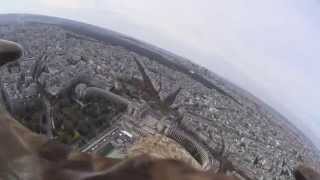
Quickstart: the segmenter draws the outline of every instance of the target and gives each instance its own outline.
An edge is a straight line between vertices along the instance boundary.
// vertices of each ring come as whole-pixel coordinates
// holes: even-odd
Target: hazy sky
[[[137,38],[184,56],[201,65],[219,74],[254,94],[272,106],[286,116],[301,129],[320,147],[320,73],[318,69],[320,65],[320,1],[312,0],[214,0],[85,0],[2,0],[0,8],[0,13],[30,13],[43,14],[74,19],[105,27]]]

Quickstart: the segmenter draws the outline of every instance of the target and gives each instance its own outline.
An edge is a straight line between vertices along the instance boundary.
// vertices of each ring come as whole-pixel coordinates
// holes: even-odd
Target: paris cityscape
[[[284,117],[252,95],[230,83],[212,72],[183,58],[167,53],[162,56],[165,61],[146,53],[80,33],[54,24],[34,22],[26,23],[0,23],[0,37],[17,42],[23,46],[24,54],[17,62],[6,65],[0,69],[1,93],[11,114],[24,125],[34,131],[67,144],[73,148],[81,151],[113,157],[125,157],[146,137],[151,135],[164,138],[165,143],[176,143],[192,157],[194,166],[201,169],[218,169],[226,173],[233,174],[243,179],[293,179],[293,168],[303,163],[319,171],[320,163],[319,150]],[[46,117],[48,110],[52,116]]]

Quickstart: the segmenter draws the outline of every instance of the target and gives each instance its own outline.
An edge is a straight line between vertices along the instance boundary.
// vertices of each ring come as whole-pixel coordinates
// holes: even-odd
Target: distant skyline
[[[230,0],[219,1],[215,0],[164,0],[160,1],[148,0],[43,0],[12,0],[1,2],[0,13],[28,13],[48,15],[72,19],[93,24],[126,34],[133,37],[155,45],[187,58],[226,78],[232,82],[253,94],[270,105],[286,117],[301,130],[320,148],[320,73],[319,69],[320,65],[320,2],[315,0],[266,0],[262,1],[248,0],[240,0],[236,1]]]

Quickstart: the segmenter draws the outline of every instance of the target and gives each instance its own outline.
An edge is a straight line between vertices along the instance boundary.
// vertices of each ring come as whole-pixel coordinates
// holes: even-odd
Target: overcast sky
[[[77,0],[2,0],[0,8],[0,13],[32,13],[56,16],[82,21],[108,28],[148,42],[183,56],[215,72],[252,93],[275,108],[306,133],[320,149],[320,73],[318,69],[320,65],[320,1],[312,0],[207,0]]]

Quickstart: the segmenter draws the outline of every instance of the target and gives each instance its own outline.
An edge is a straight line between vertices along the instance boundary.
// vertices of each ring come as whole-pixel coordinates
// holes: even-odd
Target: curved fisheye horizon
[[[227,0],[222,2],[203,0],[199,2],[178,0],[170,1],[123,0],[117,1],[111,0],[103,1],[73,0],[69,1],[31,0],[24,4],[13,0],[0,6],[0,135],[0,179],[15,177],[24,179],[26,172],[30,172],[30,178],[50,179],[90,179],[113,178],[154,179],[209,179],[284,179],[301,180],[320,177],[320,117],[318,111],[320,103],[319,66],[317,49],[320,44],[320,23],[316,20],[320,13],[320,5],[317,1],[275,0],[260,2],[241,0],[237,2]],[[182,166],[186,174],[177,173]],[[128,168],[134,170],[126,173]]]
[[[204,0],[195,4],[191,1],[157,2],[140,0],[134,3],[125,1],[107,1],[103,2],[95,1],[76,0],[66,2],[62,1],[32,0],[26,4],[13,1],[5,2],[1,8],[0,13],[27,13],[48,15],[71,19],[96,25],[122,33],[160,47],[187,58],[196,63],[207,68],[253,94],[271,106],[286,117],[292,123],[305,133],[314,143],[318,148],[320,144],[320,119],[318,111],[319,103],[319,76],[317,68],[319,66],[317,50],[320,36],[319,32],[320,26],[316,18],[319,13],[319,3],[311,0],[302,2],[296,1],[240,2],[213,2]]]

